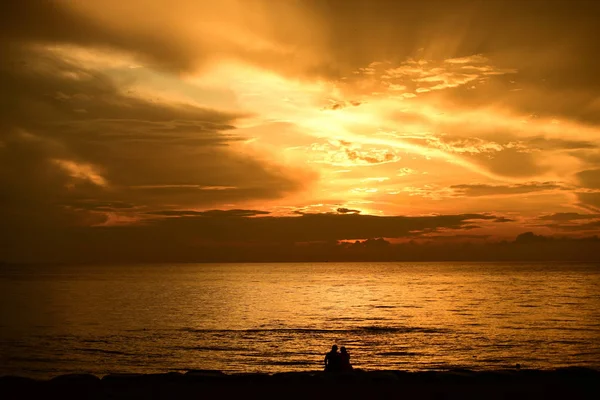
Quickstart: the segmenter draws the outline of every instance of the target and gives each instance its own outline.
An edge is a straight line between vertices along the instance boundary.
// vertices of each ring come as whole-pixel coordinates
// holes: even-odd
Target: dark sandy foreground
[[[487,372],[476,372],[461,370],[442,372],[356,371],[350,373],[328,374],[321,372],[297,372],[270,374],[226,374],[216,371],[190,371],[186,373],[173,373],[140,375],[134,374],[121,374],[107,375],[101,378],[93,375],[63,375],[45,381],[9,376],[0,377],[0,399],[141,399],[244,398],[287,398],[291,399],[342,398],[461,399],[600,399],[600,371],[583,368],[566,368],[551,371],[523,370]]]

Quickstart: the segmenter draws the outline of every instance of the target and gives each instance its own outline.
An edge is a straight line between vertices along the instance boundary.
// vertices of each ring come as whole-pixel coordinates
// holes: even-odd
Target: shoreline
[[[582,367],[568,367],[549,370],[537,370],[521,369],[486,371],[459,370],[410,372],[397,370],[383,370],[367,371],[358,369],[352,372],[326,373],[321,371],[268,373],[238,373],[230,374],[213,370],[191,370],[184,373],[174,372],[151,374],[109,374],[101,377],[90,374],[73,374],[61,375],[45,380],[14,376],[0,376],[0,396],[5,399],[53,398],[126,399],[158,399],[187,398],[207,395],[264,397],[294,395],[315,397],[348,396],[369,398],[373,396],[428,398],[477,399],[532,399],[563,398],[575,399],[600,398],[600,370]]]

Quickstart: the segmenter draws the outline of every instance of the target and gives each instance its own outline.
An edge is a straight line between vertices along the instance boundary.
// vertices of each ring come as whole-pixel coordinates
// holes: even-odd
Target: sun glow
[[[469,236],[512,237],[529,229],[543,235],[583,236],[598,231],[600,200],[600,103],[598,99],[596,43],[591,39],[596,20],[569,25],[560,12],[541,15],[525,1],[518,14],[486,3],[476,9],[438,2],[434,8],[415,1],[409,14],[405,2],[292,2],[224,0],[219,2],[123,0],[72,2],[60,0],[6,8],[10,23],[0,49],[6,107],[0,125],[0,186],[11,191],[3,219],[26,225],[20,218],[31,219],[32,226],[131,226],[161,229],[170,236],[185,227],[224,220],[225,226],[192,243],[217,242],[247,223],[278,224],[293,215],[294,224],[303,224],[321,214],[339,221],[371,221],[377,229],[349,224],[327,239],[380,236],[390,217],[439,216],[429,232],[469,230]],[[394,233],[401,240],[426,233],[407,230]],[[297,240],[320,236],[318,228],[310,235],[301,229]],[[473,213],[486,217],[476,223],[466,222]],[[49,22],[41,26],[35,15],[43,15]],[[541,215],[555,215],[557,220],[539,220]]]

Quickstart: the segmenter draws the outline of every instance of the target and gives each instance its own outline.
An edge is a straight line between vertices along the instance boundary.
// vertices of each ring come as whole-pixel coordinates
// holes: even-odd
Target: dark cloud
[[[600,46],[593,38],[598,37],[599,29],[595,20],[599,7],[594,1],[579,1],[576,8],[565,1],[531,0],[518,5],[518,11],[502,2],[447,1],[435,0],[408,2],[349,0],[307,0],[290,5],[269,1],[230,3],[234,6],[245,5],[250,11],[244,21],[244,28],[249,32],[264,30],[265,23],[269,26],[267,39],[284,48],[284,52],[264,48],[258,49],[218,36],[189,38],[189,32],[182,30],[179,24],[182,17],[194,12],[223,22],[225,27],[232,14],[225,6],[220,13],[212,13],[212,8],[190,2],[156,2],[153,7],[144,7],[138,2],[129,2],[115,11],[115,5],[106,1],[99,7],[76,7],[66,2],[30,1],[4,2],[0,7],[3,35],[8,41],[23,40],[109,46],[133,52],[157,64],[178,72],[192,69],[217,53],[236,56],[257,64],[286,71],[294,70],[306,74],[326,74],[333,76],[367,65],[372,61],[403,60],[410,56],[421,55],[432,60],[494,52],[520,64],[515,67],[539,78],[539,63],[532,63],[529,54],[534,50],[543,55],[558,47],[570,57],[557,58],[553,64],[540,57],[542,62],[556,65],[544,77],[547,83],[555,86],[584,87],[594,80],[598,65],[597,54]],[[220,46],[216,48],[211,41],[216,41]]]
[[[386,248],[392,244],[383,238],[370,238],[365,240],[360,241],[356,241],[347,245],[347,247],[352,248],[378,249]]]
[[[515,243],[525,243],[523,244],[532,243],[546,242],[552,239],[550,238],[542,235],[538,235],[532,232],[526,232],[517,236],[515,240]]]
[[[342,101],[330,100],[328,105],[322,108],[324,110],[337,110],[351,106],[355,107],[359,106],[363,103],[359,101]]]
[[[584,208],[593,212],[600,212],[600,192],[596,191],[600,188],[600,169],[591,169],[578,172],[576,176],[580,184],[584,188],[593,190],[583,191],[576,194],[579,201],[579,205]]]
[[[521,152],[515,149],[505,149],[495,153],[491,156],[484,153],[470,156],[474,161],[483,166],[490,171],[499,175],[522,178],[535,176],[541,174],[546,171],[549,167],[540,165],[536,156],[531,153]]]
[[[527,147],[536,149],[545,150],[567,150],[590,149],[598,149],[598,144],[591,141],[579,140],[575,140],[552,138],[537,137],[527,140]]]
[[[196,36],[177,24],[178,18],[194,11],[193,2],[154,2],[152,7],[139,7],[139,3],[111,1],[93,6],[88,2],[30,0],[0,3],[0,219],[3,223],[0,253],[14,259],[60,260],[62,256],[98,261],[109,257],[126,260],[198,259],[199,242],[253,241],[259,243],[308,241],[369,240],[384,237],[415,237],[442,229],[469,230],[478,226],[472,221],[504,222],[508,219],[476,214],[423,217],[375,217],[342,208],[331,214],[311,214],[279,218],[257,210],[193,211],[213,207],[244,207],[243,201],[277,198],[302,188],[309,175],[232,151],[231,146],[240,140],[234,129],[241,114],[141,97],[139,93],[124,92],[117,82],[105,74],[40,49],[45,45],[76,45],[91,51],[120,50],[150,68],[176,73],[194,72],[210,59],[237,59],[295,77],[325,76],[334,80],[376,61],[388,60],[397,66],[409,57],[441,63],[448,58],[484,54],[496,68],[516,69],[518,73],[487,80],[488,90],[449,88],[452,97],[473,105],[489,104],[512,111],[545,117],[564,116],[594,124],[600,121],[597,97],[600,46],[597,2],[570,2],[531,0],[509,8],[505,2],[435,1],[406,2],[345,0],[288,2],[239,2],[257,13],[243,11],[239,29],[229,36],[230,13],[204,15],[193,31],[206,28],[201,21],[217,20],[224,30]],[[497,175],[525,178],[548,171],[539,154],[506,147],[498,151],[461,154]],[[523,146],[543,150],[569,150],[591,165],[576,176],[586,189],[600,189],[596,142],[573,139],[531,138]],[[452,187],[459,196],[513,195],[564,188],[557,182],[538,182],[518,185],[457,185]],[[339,145],[348,160],[374,165],[399,159],[394,151],[377,152]],[[591,191],[576,193],[581,207],[600,212],[600,194]],[[144,219],[142,223],[125,226],[99,226],[111,222],[110,218]],[[580,249],[579,242],[540,239],[569,249]],[[331,104],[331,109],[360,105],[339,100]],[[481,132],[488,137],[497,134],[505,139],[513,133]],[[522,238],[510,246],[533,245]],[[247,46],[255,34],[259,46]],[[115,12],[116,2],[129,12]],[[437,125],[435,132],[452,131]],[[549,250],[532,246],[531,252]]]
[[[53,135],[75,138],[82,136],[91,139],[108,139],[128,141],[142,139],[150,141],[157,138],[163,140],[183,139],[196,140],[205,144],[222,144],[233,139],[223,134],[233,127],[232,123],[242,115],[197,107],[185,104],[165,104],[123,93],[116,83],[100,72],[82,67],[43,50],[17,49],[10,51],[1,51],[6,61],[0,64],[0,82],[3,88],[0,100],[8,106],[0,111],[3,123],[16,125],[21,128],[53,130]]]
[[[547,80],[547,73],[555,74],[555,67],[565,76],[576,73],[577,70],[588,69],[587,65],[574,65],[574,57],[558,50],[554,51],[555,55],[551,59],[561,60],[561,66],[557,68],[558,62],[544,62],[550,49],[541,54],[535,53],[508,56],[488,54],[495,65],[502,64],[517,70],[517,74],[491,77],[483,85],[477,84],[474,89],[466,85],[446,91],[442,94],[453,103],[467,109],[479,107],[483,104],[492,104],[506,109],[515,110],[520,114],[532,119],[565,119],[590,125],[600,124],[599,104],[593,88],[597,84],[588,71],[586,79],[576,83],[576,88],[566,87],[557,79]],[[533,139],[532,146],[543,149],[590,149],[592,145],[585,140],[541,139]],[[428,96],[436,96],[433,92]],[[522,64],[527,59],[526,65]],[[587,79],[588,85],[584,83]]]
[[[543,236],[530,232],[519,235],[515,240],[498,242],[481,237],[476,242],[470,235],[461,237],[449,236],[428,236],[416,237],[406,242],[395,244],[380,237],[375,237],[351,242],[345,241],[326,240],[297,243],[251,242],[218,242],[207,240],[200,240],[189,234],[184,242],[180,236],[128,226],[123,229],[112,227],[63,231],[59,236],[50,241],[51,246],[42,247],[34,240],[30,240],[29,250],[19,253],[13,248],[3,253],[6,261],[115,262],[277,262],[304,261],[545,261],[600,261],[600,255],[597,250],[600,240],[597,236],[574,238]],[[209,223],[217,220],[210,218],[195,218]],[[72,252],[60,252],[68,247]],[[244,218],[257,221],[263,218]],[[171,222],[180,218],[169,218]]]
[[[249,217],[261,215],[267,215],[271,213],[266,211],[254,210],[233,209],[231,210],[214,210],[202,211],[180,210],[173,210],[157,211],[149,212],[146,214],[161,216],[170,216],[187,217],[191,216],[208,217]]]
[[[29,234],[37,234],[36,229],[42,227],[62,226],[82,223],[87,224],[99,223],[104,219],[94,215],[88,215],[89,208],[82,207],[81,200],[104,195],[103,189],[86,180],[72,178],[56,164],[52,162],[53,158],[64,156],[66,152],[61,146],[36,138],[16,133],[11,135],[1,132],[4,146],[0,148],[0,181],[0,218],[5,228],[0,233],[0,240],[13,236],[12,228],[25,229],[29,230]],[[68,204],[78,205],[72,209],[64,206]]]
[[[591,214],[569,213],[555,213],[553,214],[545,215],[538,218],[539,220],[550,221],[562,221],[564,222],[582,220],[600,218],[600,214]]]
[[[303,1],[292,6],[270,1],[240,2],[261,18],[248,17],[243,28],[252,33],[266,23],[269,27],[264,40],[280,50],[250,48],[230,39],[222,41],[217,34],[190,38],[189,33],[180,28],[177,17],[210,8],[195,8],[186,3],[156,2],[155,7],[142,7],[135,1],[120,8],[123,12],[115,12],[113,3],[101,7],[74,7],[69,2],[28,1],[4,2],[0,7],[2,37],[6,43],[62,43],[93,47],[111,47],[133,54],[153,65],[179,73],[197,69],[208,60],[225,55],[286,73],[302,76],[326,75],[335,79],[377,61],[401,62],[411,57],[440,61],[449,58],[484,54],[498,67],[518,70],[518,77],[495,77],[493,90],[469,90],[465,87],[453,88],[451,92],[473,105],[494,102],[522,112],[546,116],[565,116],[598,123],[597,94],[600,83],[596,76],[600,61],[595,55],[600,51],[600,44],[594,38],[600,35],[600,28],[593,17],[600,11],[597,2],[581,1],[574,8],[566,1],[531,0],[519,5],[518,12],[501,2],[447,1],[433,0],[415,2],[369,1],[363,0]],[[530,154],[497,156],[490,164],[493,172],[513,176],[528,176],[541,171]],[[590,147],[585,141],[566,143],[539,143],[540,146]],[[231,16],[224,7],[221,14],[207,15],[208,19],[227,21]],[[335,102],[330,107],[335,109],[349,105],[343,102]]]
[[[584,150],[574,150],[576,151],[571,151],[570,154],[575,157],[580,159],[589,164],[596,165],[600,165],[600,151]]]
[[[526,184],[504,185],[470,184],[454,185],[450,187],[452,188],[458,196],[471,197],[489,196],[508,195],[513,195],[559,189],[565,189],[562,185],[556,182],[535,182]]]
[[[183,70],[190,69],[202,59],[203,49],[197,44],[193,53],[182,41],[172,34],[174,30],[165,25],[164,20],[161,25],[162,29],[146,30],[131,23],[129,30],[116,28],[93,17],[77,11],[67,3],[57,1],[28,0],[16,2],[1,2],[0,7],[0,21],[2,25],[2,35],[0,35],[0,42],[25,43],[52,43],[110,47],[131,52],[159,66],[174,70]],[[147,12],[140,8],[139,13]]]
[[[327,243],[305,246],[296,250],[292,247],[285,250],[289,253],[295,255],[296,259],[306,260],[363,261],[596,261],[600,261],[600,255],[596,250],[600,243],[600,239],[595,236],[579,238],[570,238],[538,235],[531,232],[527,232],[518,236],[515,240],[498,242],[481,237],[475,242],[469,237],[461,239],[469,239],[463,241],[457,236],[441,236],[425,237],[404,243],[394,244],[385,242],[381,239],[371,239],[356,243],[341,243],[337,244]]]
[[[579,205],[584,208],[593,212],[600,212],[600,193],[593,193],[595,192],[589,193],[586,192],[582,193],[578,193],[576,194],[579,201]]]
[[[282,168],[269,161],[253,158],[231,150],[228,146],[237,141],[234,125],[240,114],[175,103],[166,104],[125,93],[107,76],[97,71],[80,66],[39,49],[0,46],[0,136],[0,184],[2,188],[0,216],[6,226],[26,226],[30,227],[99,224],[108,220],[103,212],[120,213],[135,220],[135,209],[162,209],[176,207],[200,207],[256,199],[276,198],[301,188],[300,181],[307,175]]]
[[[341,214],[358,214],[362,212],[360,210],[344,208],[337,208],[336,211]]]
[[[416,231],[434,231],[441,228],[452,229],[463,229],[474,221],[481,220],[495,220],[496,216],[477,214],[445,215],[436,216],[416,217],[392,216],[386,217],[356,214],[304,214],[296,217],[278,217],[270,216],[258,218],[232,218],[228,211],[222,215],[228,218],[215,218],[208,220],[204,218],[188,218],[170,219],[157,222],[155,227],[168,230],[178,230],[191,234],[200,239],[222,241],[306,242],[317,241],[364,239],[375,237],[387,237],[391,238],[407,236]],[[219,212],[213,211],[216,217]]]
[[[36,229],[34,236],[29,228],[15,226],[2,242],[3,250],[6,260],[25,261],[108,261],[106,257],[124,261],[163,260],[196,260],[208,245],[215,247],[236,245],[253,247],[279,246],[281,250],[294,243],[327,242],[342,240],[363,240],[380,237],[391,238],[418,236],[418,232],[431,233],[441,230],[462,230],[471,226],[474,221],[493,221],[497,218],[491,215],[471,214],[412,217],[395,216],[385,217],[355,214],[307,214],[291,217],[260,216],[267,213],[257,210],[213,210],[201,212],[184,210],[152,212],[155,217],[142,223],[132,225],[81,227],[50,226],[46,229]]]
[[[444,235],[434,234],[430,235],[424,235],[420,238],[425,240],[444,241],[450,241],[473,240],[486,240],[491,238],[491,235],[476,235],[462,234]]]
[[[187,210],[166,210],[162,211],[156,211],[148,212],[145,214],[152,215],[170,217],[182,217],[197,216],[201,216],[205,213],[199,211]]]
[[[568,1],[526,1],[513,8],[514,2],[490,1],[486,2],[470,1],[449,2],[441,1],[397,2],[337,1],[317,2],[310,3],[328,24],[326,41],[341,70],[343,66],[364,67],[373,61],[391,60],[397,63],[409,57],[437,61],[454,57],[482,54],[489,58],[492,65],[518,71],[508,76],[493,76],[482,86],[478,81],[474,90],[469,84],[445,90],[443,94],[432,92],[420,95],[434,98],[440,96],[468,109],[490,104],[526,115],[533,114],[547,118],[565,118],[595,124],[600,123],[600,115],[597,95],[600,85],[595,71],[600,70],[600,59],[594,55],[600,53],[600,43],[592,39],[600,35],[600,27],[591,16],[600,13],[600,3],[592,1],[578,1],[576,7],[571,7]],[[515,167],[514,172],[525,171],[528,156],[523,156],[523,165]]]
[[[552,222],[545,225],[544,226],[553,230],[569,232],[577,232],[598,231],[600,227],[600,214],[561,213],[556,213],[539,217],[538,219],[542,221],[547,221]]]
[[[542,53],[546,50],[552,50],[558,44],[582,56],[584,60],[573,60],[575,64],[582,66],[578,76],[568,76],[570,81],[584,80],[591,77],[591,69],[585,68],[585,61],[590,61],[597,65],[592,54],[600,46],[592,39],[599,30],[594,18],[600,7],[594,2],[578,2],[578,7],[571,7],[568,2],[535,0],[519,3],[518,12],[512,7],[507,7],[507,2],[481,2],[465,1],[457,2],[435,1],[405,2],[370,2],[357,0],[317,1],[308,2],[329,25],[329,45],[337,57],[348,61],[381,60],[406,56],[417,53],[420,48],[428,58],[442,58],[493,52],[529,53],[534,49]],[[523,67],[527,66],[528,58],[521,61]],[[558,74],[547,78],[559,79]]]
[[[74,199],[68,203],[64,204],[64,206],[76,209],[84,210],[97,211],[111,211],[128,210],[135,209],[137,205],[121,201],[99,201],[92,199],[86,199],[78,200]]]
[[[591,170],[579,171],[576,175],[579,180],[581,185],[586,188],[596,189],[600,189],[600,169],[593,169]]]
[[[579,224],[549,224],[544,226],[555,230],[571,232],[578,232],[597,231],[600,227],[600,220]]]

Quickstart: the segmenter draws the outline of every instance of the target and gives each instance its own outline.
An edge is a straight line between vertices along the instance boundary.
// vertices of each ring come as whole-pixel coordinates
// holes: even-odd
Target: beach
[[[366,371],[358,370],[346,373],[302,372],[226,374],[220,371],[196,370],[158,374],[110,374],[101,377],[89,374],[60,375],[47,380],[35,380],[30,378],[11,376],[0,377],[0,396],[5,399],[30,399],[49,398],[72,399],[166,399],[212,397],[227,398],[242,396],[246,398],[272,398],[285,396],[319,398],[343,397],[360,398],[383,397],[387,398],[452,399],[591,399],[600,397],[600,370],[574,367],[551,370],[504,370],[480,372],[464,370],[408,372],[393,370]]]

